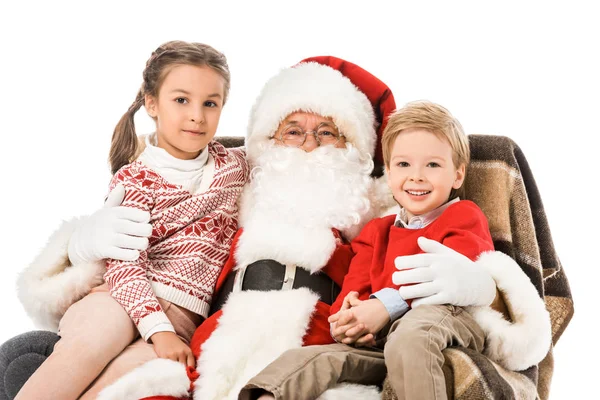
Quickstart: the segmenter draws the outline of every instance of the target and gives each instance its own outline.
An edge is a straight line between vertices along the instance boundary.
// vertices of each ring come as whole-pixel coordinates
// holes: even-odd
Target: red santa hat
[[[248,158],[252,162],[259,157],[263,147],[261,144],[268,142],[284,119],[293,112],[304,111],[331,118],[345,136],[361,153],[371,155],[377,164],[382,165],[381,134],[387,122],[387,118],[396,107],[393,94],[386,84],[364,69],[350,62],[331,56],[320,56],[305,59],[295,66],[283,70],[265,84],[251,111],[246,141]]]

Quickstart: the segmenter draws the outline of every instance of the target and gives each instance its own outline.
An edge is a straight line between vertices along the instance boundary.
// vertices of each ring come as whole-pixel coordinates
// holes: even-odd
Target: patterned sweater
[[[227,149],[218,143],[212,142],[208,144],[209,158],[204,171],[200,193],[193,195],[178,185],[171,184],[139,160],[123,167],[113,176],[110,186],[110,191],[119,183],[126,187],[126,195],[122,205],[149,211],[152,230],[148,249],[140,254],[138,260],[131,262],[109,260],[104,278],[109,286],[111,294],[125,309],[143,337],[158,324],[170,324],[156,297],[162,298],[203,316],[207,315],[217,277],[228,257],[231,242],[236,232],[238,213],[237,200],[248,178],[249,170],[243,149]]]

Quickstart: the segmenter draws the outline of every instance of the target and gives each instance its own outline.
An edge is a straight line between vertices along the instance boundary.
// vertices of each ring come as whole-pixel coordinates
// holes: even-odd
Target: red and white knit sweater
[[[143,337],[153,328],[160,324],[170,324],[156,297],[162,298],[203,316],[207,315],[217,277],[228,257],[231,242],[236,232],[238,213],[237,200],[248,178],[249,170],[243,149],[227,149],[218,143],[212,142],[208,144],[209,158],[204,171],[202,186],[207,189],[197,194],[192,194],[178,185],[170,183],[140,161],[136,161],[122,168],[114,175],[110,185],[110,191],[118,184],[125,185],[126,193],[123,205],[149,211],[152,230],[148,249],[134,262],[109,260],[104,278],[109,286],[111,294],[126,310]]]

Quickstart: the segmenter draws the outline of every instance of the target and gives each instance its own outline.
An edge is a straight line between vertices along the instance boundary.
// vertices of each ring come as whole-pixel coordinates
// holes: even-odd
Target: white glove
[[[416,284],[411,286],[402,286],[399,290],[401,297],[405,299],[418,299],[412,302],[412,308],[426,304],[437,305],[442,304],[449,304],[457,306],[489,306],[496,296],[496,283],[488,271],[465,256],[449,248],[438,242],[419,236],[418,245],[427,254],[421,254],[397,257],[395,261],[396,268],[402,271],[392,273],[392,282],[397,285]]]
[[[73,265],[98,261],[105,258],[109,258],[126,261],[133,261],[138,258],[141,250],[145,250],[148,246],[148,238],[153,230],[149,222],[150,215],[148,212],[128,207],[120,206],[125,196],[125,188],[121,185],[117,185],[110,193],[102,209],[98,210],[90,216],[81,220],[70,239],[68,249],[68,257]]]

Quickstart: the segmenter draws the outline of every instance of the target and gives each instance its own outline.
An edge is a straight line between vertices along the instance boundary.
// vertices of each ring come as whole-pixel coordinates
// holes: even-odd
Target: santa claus
[[[242,197],[240,215],[241,229],[235,239],[227,269],[234,270],[233,288],[222,309],[196,331],[194,345],[200,352],[197,369],[200,376],[195,385],[194,397],[201,399],[234,399],[247,381],[286,350],[304,345],[332,343],[327,320],[330,305],[334,301],[352,256],[348,241],[372,214],[373,181],[370,177],[377,140],[376,126],[383,127],[386,115],[395,107],[392,94],[383,83],[358,66],[331,58],[319,58],[306,61],[295,67],[284,70],[266,84],[253,109],[248,128],[247,155],[253,170],[252,178]],[[302,140],[285,140],[291,129],[303,136]],[[366,95],[363,87],[371,88],[371,101]],[[217,326],[206,340],[213,324]],[[378,111],[379,121],[375,118],[374,109]]]
[[[124,376],[101,392],[99,399],[121,399],[185,397],[207,400],[237,399],[240,389],[254,376],[285,351],[305,345],[332,343],[327,317],[353,255],[348,243],[366,221],[393,203],[391,195],[371,178],[374,162],[381,164],[378,134],[385,127],[386,117],[395,107],[392,93],[383,82],[356,65],[333,57],[316,57],[281,71],[266,84],[252,109],[246,140],[247,157],[253,169],[251,179],[242,196],[240,208],[240,229],[234,239],[229,259],[218,281],[210,317],[202,323],[195,333],[191,346],[197,358],[197,368],[188,370],[181,364],[165,359],[154,360]],[[455,271],[439,280],[439,292],[444,292],[444,302],[468,299],[469,305],[488,306],[495,294],[492,275],[484,265],[474,269],[470,260],[447,256]],[[380,398],[377,389],[351,386],[335,389],[335,398]],[[524,275],[513,261],[500,254],[495,258],[492,253],[485,260],[497,269],[499,264],[518,274]],[[76,295],[60,298],[62,307],[86,289],[80,285]],[[519,288],[537,298],[533,284]],[[99,248],[101,244],[88,244],[89,249]],[[84,277],[96,276],[88,270]],[[88,254],[102,253],[90,250]],[[467,284],[457,285],[462,280]]]

